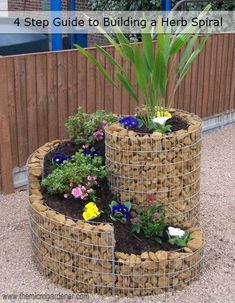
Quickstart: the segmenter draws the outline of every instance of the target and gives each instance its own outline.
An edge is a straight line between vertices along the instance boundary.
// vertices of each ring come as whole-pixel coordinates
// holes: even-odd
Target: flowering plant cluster
[[[52,158],[52,162],[54,165],[59,164],[59,165],[65,163],[63,162],[71,159],[69,156],[65,155],[62,153],[58,152],[54,152]]]
[[[98,217],[101,215],[102,211],[99,210],[97,206],[94,202],[90,202],[85,205],[83,214],[83,218],[85,221],[89,221]]]
[[[181,247],[185,247],[190,239],[191,237],[189,232],[181,229],[180,228],[168,227],[167,233],[168,235],[168,242],[173,245],[177,245]]]
[[[110,205],[109,206],[111,210],[111,213],[110,218],[114,221],[119,221],[122,223],[126,223],[130,216],[131,204],[131,202],[127,201],[122,204],[115,201],[112,201]]]
[[[54,195],[62,195],[66,198],[73,197],[83,199],[81,200],[94,199],[95,197],[95,189],[98,185],[98,182],[107,176],[109,172],[109,169],[103,165],[103,161],[102,157],[97,156],[93,157],[89,157],[84,154],[82,148],[72,156],[70,161],[66,161],[61,165],[56,167],[46,178],[42,180],[42,184],[46,189],[49,194]]]
[[[69,118],[66,124],[71,139],[75,141],[79,145],[88,145],[88,146],[104,139],[104,128],[107,124],[112,123],[118,121],[119,117],[111,113],[109,114],[102,110],[99,110],[92,114],[88,114],[83,111],[81,107],[80,107],[75,115]]]

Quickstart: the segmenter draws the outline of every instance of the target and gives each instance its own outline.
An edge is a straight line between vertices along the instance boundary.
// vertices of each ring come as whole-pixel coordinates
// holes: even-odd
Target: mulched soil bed
[[[110,212],[109,203],[116,198],[114,196],[110,191],[106,179],[97,187],[96,194],[96,205],[104,212],[101,217],[94,220],[97,222],[111,223],[114,225],[114,229],[116,244],[115,250],[131,254],[132,253],[139,254],[146,251],[150,251],[154,252],[160,250],[164,250],[168,251],[177,249],[177,247],[173,246],[166,242],[167,237],[166,233],[163,239],[163,243],[161,245],[149,239],[145,238],[143,234],[135,234],[131,232],[131,223],[124,224],[112,221],[110,217]],[[45,202],[49,207],[58,212],[74,219],[82,220],[82,214],[84,206],[87,202],[77,199],[66,199],[60,196],[49,196],[43,188],[42,190],[45,200]],[[54,152],[58,151],[70,156],[76,152],[80,148],[73,142],[69,141],[65,141],[58,146],[55,150],[48,153],[44,160],[44,176],[47,176],[52,170],[51,160]],[[100,142],[97,148],[101,154],[104,150],[104,142]]]

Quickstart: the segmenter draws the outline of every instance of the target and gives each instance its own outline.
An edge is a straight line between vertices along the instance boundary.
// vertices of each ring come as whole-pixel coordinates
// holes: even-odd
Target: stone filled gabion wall
[[[152,134],[137,134],[136,132],[123,128],[119,123],[115,123],[105,128],[106,165],[111,168],[112,172],[109,178],[110,188],[120,201],[132,200],[134,207],[148,208],[151,203],[156,205],[163,204],[165,208],[167,221],[171,224],[177,224],[186,228],[199,225],[199,208],[200,168],[201,146],[201,121],[198,116],[180,111],[175,112],[186,119],[189,125],[188,130],[180,130],[173,133],[163,134],[156,132]]]
[[[40,271],[55,283],[67,288],[71,289],[75,292],[94,293],[105,295],[133,296],[158,294],[168,291],[181,289],[200,276],[202,269],[204,240],[201,229],[197,227],[187,229],[191,234],[191,238],[186,247],[176,251],[145,252],[140,255],[130,254],[115,251],[115,241],[113,228],[112,224],[96,223],[89,223],[79,220],[68,218],[45,205],[41,191],[40,183],[42,175],[43,157],[61,142],[57,140],[46,144],[37,150],[30,158],[28,162],[29,194],[29,219],[34,261]]]

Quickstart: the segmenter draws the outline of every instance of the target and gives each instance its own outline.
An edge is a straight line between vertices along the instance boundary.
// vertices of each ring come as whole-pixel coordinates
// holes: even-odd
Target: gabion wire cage
[[[187,121],[189,125],[188,130],[181,130],[174,133],[166,134],[157,133],[149,134],[139,134],[133,131],[125,129],[118,123],[106,127],[105,132],[106,160],[106,165],[111,168],[111,173],[109,179],[109,184],[112,191],[121,202],[128,200],[133,201],[133,207],[147,208],[151,204],[163,204],[165,208],[167,221],[171,224],[178,224],[185,227],[195,226],[199,225],[200,160],[201,156],[201,121],[199,117],[183,112],[177,112],[177,114],[183,116]]]
[[[187,247],[174,251],[143,252],[141,255],[129,254],[115,250],[115,239],[113,225],[102,223],[88,223],[81,220],[76,220],[67,217],[49,208],[44,202],[40,186],[42,175],[43,158],[49,151],[57,146],[60,141],[53,141],[38,149],[30,158],[28,162],[29,194],[29,222],[33,252],[33,257],[37,266],[41,273],[48,277],[55,283],[79,293],[95,293],[103,295],[135,296],[150,295],[181,289],[199,277],[202,271],[204,239],[200,228],[190,228],[191,239]]]

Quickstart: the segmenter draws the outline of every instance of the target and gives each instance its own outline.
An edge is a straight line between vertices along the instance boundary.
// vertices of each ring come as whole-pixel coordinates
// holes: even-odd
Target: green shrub
[[[118,120],[118,116],[111,113],[107,114],[104,110],[99,110],[92,114],[88,114],[83,111],[81,107],[79,107],[76,115],[69,117],[69,118],[66,124],[67,129],[72,140],[74,140],[78,145],[83,144],[87,144],[89,145],[101,140],[104,138],[104,133],[103,129],[108,123],[112,123]]]
[[[50,195],[61,195],[63,194],[65,198],[69,197],[80,198],[83,200],[91,199],[95,199],[95,188],[100,180],[106,177],[110,170],[103,165],[103,159],[97,156],[93,157],[89,156],[85,156],[83,150],[80,150],[71,157],[71,160],[64,161],[62,165],[58,165],[46,178],[42,180],[42,184]]]

